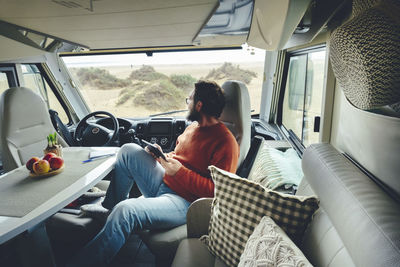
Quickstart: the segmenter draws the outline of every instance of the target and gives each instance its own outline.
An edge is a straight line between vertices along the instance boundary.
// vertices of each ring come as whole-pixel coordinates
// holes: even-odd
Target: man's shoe
[[[103,197],[106,195],[106,191],[104,191],[96,187],[93,187],[83,194],[82,196],[87,199],[93,199]]]
[[[97,203],[95,204],[90,204],[82,205],[80,208],[84,216],[91,217],[100,221],[104,223],[107,219],[108,216],[111,212],[112,211],[105,208],[100,204],[102,203]]]

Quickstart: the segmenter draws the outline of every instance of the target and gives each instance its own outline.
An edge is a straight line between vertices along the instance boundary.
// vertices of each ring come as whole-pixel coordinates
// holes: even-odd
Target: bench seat
[[[349,160],[329,144],[317,144],[309,147],[304,154],[302,161],[304,176],[296,195],[317,195],[320,200],[320,206],[304,235],[300,248],[311,263],[315,266],[328,266],[332,267],[355,266],[369,267],[378,266],[400,266],[400,204],[392,198]],[[203,204],[193,205],[197,209],[201,208],[204,212],[188,210],[188,238],[182,241],[175,256],[172,266],[225,266],[221,261],[217,260],[197,238],[206,232],[209,219],[211,199],[202,199]],[[198,231],[192,228],[198,228],[202,231]]]

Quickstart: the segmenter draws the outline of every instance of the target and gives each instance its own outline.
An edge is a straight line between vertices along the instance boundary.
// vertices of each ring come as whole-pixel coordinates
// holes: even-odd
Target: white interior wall
[[[400,195],[400,179],[398,179],[400,171],[400,118],[391,117],[357,109],[348,102],[339,86],[336,85],[332,123],[331,144],[339,150],[348,154],[370,172],[395,191]]]

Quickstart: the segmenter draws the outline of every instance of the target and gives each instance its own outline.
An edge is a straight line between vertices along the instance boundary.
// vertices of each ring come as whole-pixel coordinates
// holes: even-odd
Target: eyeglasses
[[[190,103],[192,99],[189,97],[188,96],[185,100],[187,105],[189,105],[189,103]]]

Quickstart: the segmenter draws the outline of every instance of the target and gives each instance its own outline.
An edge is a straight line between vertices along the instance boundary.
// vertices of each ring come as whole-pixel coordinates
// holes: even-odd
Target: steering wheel
[[[75,130],[74,136],[74,140],[78,145],[83,146],[110,146],[115,140],[118,135],[119,131],[119,125],[118,121],[115,116],[108,112],[104,111],[97,111],[89,114],[82,119],[78,124]],[[97,115],[105,115],[112,119],[113,125],[113,131],[101,125],[88,121],[89,118],[96,116]]]

